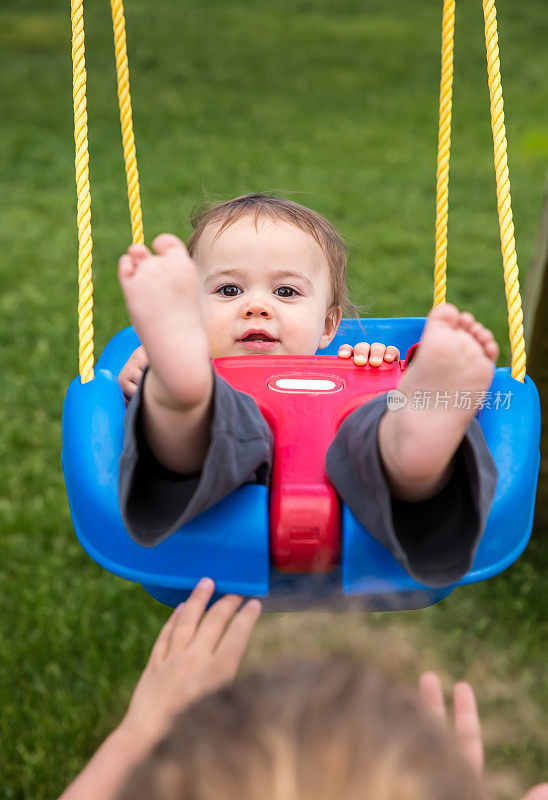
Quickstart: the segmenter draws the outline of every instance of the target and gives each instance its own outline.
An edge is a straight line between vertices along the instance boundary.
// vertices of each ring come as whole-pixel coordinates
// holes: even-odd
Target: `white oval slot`
[[[310,378],[306,379],[289,378],[277,379],[275,385],[277,388],[291,391],[331,391],[336,388],[336,384],[333,380],[319,379],[314,379]]]

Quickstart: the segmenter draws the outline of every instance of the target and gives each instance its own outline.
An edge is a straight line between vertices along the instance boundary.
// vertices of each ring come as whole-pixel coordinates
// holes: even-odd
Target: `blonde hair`
[[[317,663],[302,660],[281,664],[248,675],[232,685],[204,697],[175,719],[169,733],[130,778],[118,800],[315,800],[483,800],[481,784],[457,749],[456,743],[440,723],[426,712],[416,692],[397,685],[376,669],[367,668],[346,658]]]
[[[219,236],[229,227],[240,219],[252,215],[256,226],[260,218],[268,218],[274,221],[281,220],[295,226],[313,237],[322,249],[326,258],[330,275],[331,297],[328,306],[329,312],[340,306],[346,314],[351,313],[359,318],[358,308],[349,301],[347,286],[347,247],[339,234],[331,223],[316,212],[302,205],[274,195],[262,193],[250,193],[218,204],[207,204],[199,209],[192,215],[191,222],[194,229],[187,245],[189,253],[193,257],[200,238],[206,227],[212,224],[221,225],[214,238]]]

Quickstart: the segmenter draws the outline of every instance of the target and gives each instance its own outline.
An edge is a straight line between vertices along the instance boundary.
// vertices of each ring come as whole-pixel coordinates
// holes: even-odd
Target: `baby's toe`
[[[460,313],[455,305],[448,303],[443,303],[435,307],[430,312],[429,319],[435,321],[442,321],[454,327],[458,324]]]
[[[493,338],[486,342],[483,346],[485,354],[493,361],[496,362],[498,358],[499,354],[499,348],[497,343]]]
[[[470,334],[480,343],[484,337],[486,330],[482,324],[476,321],[470,328]]]
[[[131,256],[126,254],[119,259],[119,263],[118,272],[119,280],[123,282],[130,279],[135,274],[136,270],[136,266]]]
[[[478,327],[475,333],[476,337],[480,343],[484,344],[491,340],[494,340],[494,337],[491,331],[479,323],[477,323]]]
[[[162,255],[174,248],[183,248],[186,250],[184,243],[176,236],[167,232],[156,237],[153,241],[153,248],[157,254]]]
[[[474,327],[477,323],[475,317],[469,312],[461,312],[460,315],[459,323],[462,328],[473,335],[474,335]]]
[[[144,244],[138,243],[134,243],[129,246],[128,250],[128,254],[134,259],[138,261],[146,257],[151,255],[150,251]]]

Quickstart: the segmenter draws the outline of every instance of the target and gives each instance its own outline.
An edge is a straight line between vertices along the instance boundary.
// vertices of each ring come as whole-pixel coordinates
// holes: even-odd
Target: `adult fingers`
[[[470,764],[478,774],[482,773],[484,761],[484,754],[480,723],[474,691],[468,682],[460,682],[455,685],[453,692],[454,714],[454,723],[455,733],[462,753]]]
[[[154,665],[164,660],[169,650],[170,643],[174,627],[179,615],[182,611],[184,604],[182,603],[174,609],[162,628],[153,646],[149,660],[149,665]]]
[[[233,678],[245,653],[251,634],[261,613],[262,607],[260,601],[255,598],[246,603],[238,613],[232,619],[220,641],[216,654],[224,668],[226,678]]]
[[[186,648],[194,638],[200,622],[209,601],[214,593],[215,585],[211,579],[207,578],[202,578],[186,601],[181,611],[178,615],[173,628],[169,646],[170,651],[179,650]]]
[[[386,347],[381,343],[376,342],[372,344],[369,357],[369,361],[370,365],[375,366],[380,366],[384,358]]]
[[[241,605],[242,601],[242,597],[230,594],[224,596],[213,605],[204,618],[197,631],[192,643],[192,649],[199,649],[211,653],[215,650],[226,629],[229,622],[234,614]]]
[[[441,682],[439,676],[433,672],[424,672],[419,679],[419,692],[426,708],[443,723],[447,724],[447,715],[443,693]]]
[[[338,354],[338,356],[342,358],[350,358],[353,352],[353,347],[348,344],[344,344],[339,347]]]

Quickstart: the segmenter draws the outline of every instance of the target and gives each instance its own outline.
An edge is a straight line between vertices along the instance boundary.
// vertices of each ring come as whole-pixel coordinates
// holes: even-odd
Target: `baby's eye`
[[[236,284],[224,284],[217,289],[215,292],[226,298],[233,298],[238,296],[242,291]],[[300,293],[292,287],[288,286],[282,286],[275,290],[275,292],[280,292],[279,296],[284,299],[289,299],[299,295]]]
[[[221,296],[229,298],[236,297],[240,291],[239,287],[233,284],[225,284],[217,289],[215,292],[221,294]],[[225,290],[230,290],[230,291],[225,293]]]
[[[288,286],[283,286],[274,291],[280,292],[284,293],[279,295],[279,296],[285,299],[286,298],[288,299],[295,296],[299,296],[299,292],[292,287]]]

